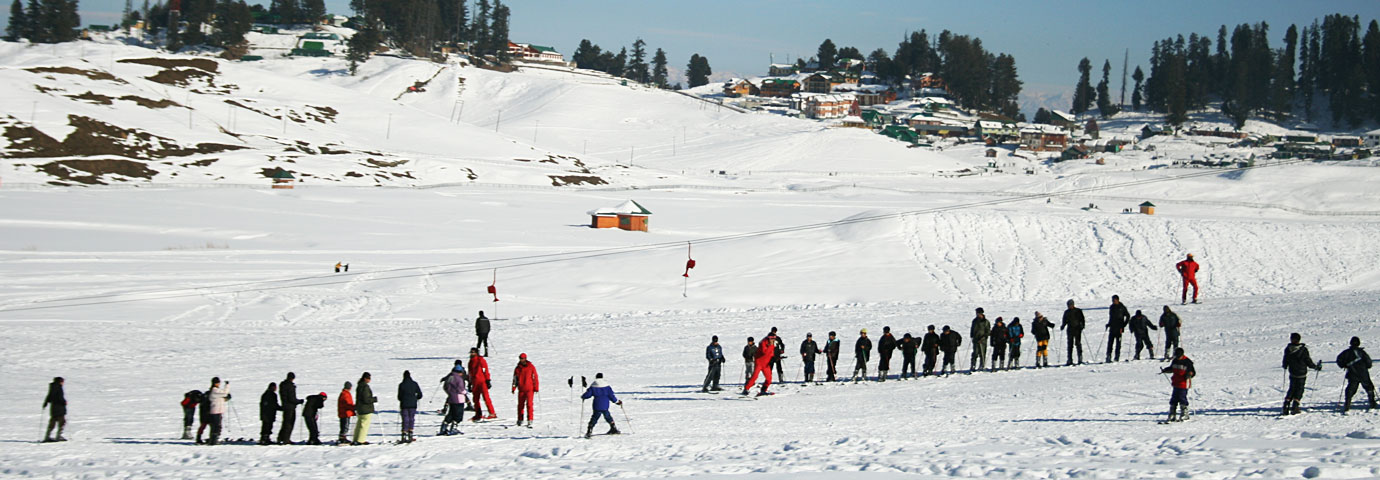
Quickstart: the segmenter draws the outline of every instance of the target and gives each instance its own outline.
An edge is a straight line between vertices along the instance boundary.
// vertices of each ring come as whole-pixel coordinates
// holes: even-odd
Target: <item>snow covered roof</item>
[[[805,101],[813,103],[836,102],[850,102],[855,101],[856,97],[850,93],[840,93],[838,94],[824,94],[810,95],[805,97]]]
[[[1020,129],[1020,133],[1035,133],[1068,135],[1068,132],[1062,128],[1053,125],[1037,124],[1030,124]]]
[[[605,207],[589,211],[587,213],[594,216],[627,214],[628,215],[650,215],[652,213],[633,200],[628,200],[614,207]]]
[[[978,122],[979,127],[985,129],[994,129],[1013,128],[1013,125],[1007,124],[1000,122],[983,120]]]

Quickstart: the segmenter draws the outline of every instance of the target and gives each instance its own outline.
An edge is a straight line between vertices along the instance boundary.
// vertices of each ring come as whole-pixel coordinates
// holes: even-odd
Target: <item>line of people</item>
[[[901,369],[896,378],[905,379],[931,375],[955,373],[957,352],[965,339],[947,324],[938,332],[935,325],[929,325],[921,338],[906,332],[898,339],[887,325],[875,345],[866,328],[861,329],[854,345],[855,363],[851,378],[855,382],[871,379],[885,381],[890,378],[892,359],[898,351],[901,356]],[[1121,361],[1122,336],[1129,327],[1135,338],[1134,360],[1140,360],[1142,350],[1152,359],[1156,358],[1150,330],[1163,330],[1165,336],[1163,360],[1171,360],[1170,354],[1180,343],[1179,336],[1182,325],[1181,317],[1166,305],[1156,324],[1138,309],[1133,316],[1117,295],[1113,295],[1104,337],[1107,348],[1105,362]],[[969,329],[972,346],[968,372],[1020,369],[1026,328],[1019,317],[1013,317],[1009,323],[1001,316],[989,322],[982,307],[978,307]],[[1057,331],[1067,331],[1067,352],[1065,365],[1074,365],[1075,351],[1078,365],[1084,363],[1083,348],[1084,332],[1087,322],[1082,310],[1069,300],[1060,325],[1056,331],[1053,322],[1039,312],[1035,312],[1030,331],[1035,341],[1033,368],[1049,368],[1049,343]],[[767,395],[772,381],[783,377],[787,346],[774,326],[761,340],[749,336],[741,352],[744,363],[744,393],[748,393],[759,377],[765,378],[758,395]],[[825,382],[839,381],[838,363],[842,349],[837,333],[831,330],[822,348],[808,332],[798,351],[802,362],[802,383],[815,383],[817,357],[823,355],[826,361]],[[704,393],[722,391],[719,385],[725,358],[717,334],[706,348],[705,356],[710,365],[700,391]],[[878,358],[876,377],[869,377],[868,368],[875,349]],[[918,371],[917,358],[925,356]]]
[[[302,405],[301,418],[308,431],[307,445],[321,445],[318,420],[329,398],[324,392],[298,398],[295,373],[289,371],[283,380],[269,383],[259,398],[260,433],[257,445],[290,445],[297,420],[297,407]],[[443,420],[438,435],[460,435],[459,426],[464,420],[464,411],[474,411],[471,422],[498,419],[490,394],[492,380],[487,361],[476,348],[470,348],[468,363],[457,359],[438,387],[446,393]],[[184,415],[182,439],[192,440],[191,426],[199,411],[200,424],[196,432],[195,443],[213,445],[220,443],[227,406],[232,398],[228,382],[215,377],[206,391],[193,390],[186,392],[181,402]],[[372,390],[372,375],[365,371],[356,383],[346,382],[337,397],[336,409],[339,422],[338,445],[366,445],[371,425],[377,413],[378,398]],[[531,428],[535,413],[534,396],[539,390],[539,379],[536,368],[524,354],[520,355],[512,377],[512,391],[518,399],[517,425]],[[424,398],[422,389],[406,369],[398,385],[396,398],[399,404],[401,444],[415,441],[415,423],[420,401]],[[55,425],[59,425],[57,438],[61,438],[61,423],[65,413],[61,378],[55,381],[45,405],[60,401],[64,411],[54,410]],[[274,424],[281,421],[276,438],[271,438]],[[350,433],[351,419],[355,419],[354,430]],[[209,438],[203,441],[203,436],[209,428]]]

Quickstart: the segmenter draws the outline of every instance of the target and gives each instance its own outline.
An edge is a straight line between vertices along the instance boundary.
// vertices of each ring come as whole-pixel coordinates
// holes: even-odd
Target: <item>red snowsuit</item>
[[[534,416],[533,398],[535,393],[539,391],[539,383],[537,371],[534,365],[526,360],[521,360],[515,368],[513,376],[513,385],[512,390],[518,394],[517,418],[520,422],[524,418],[523,411],[526,406],[526,418],[530,421]]]
[[[489,395],[489,384],[491,377],[486,360],[482,356],[476,355],[472,355],[468,363],[468,370],[470,377],[470,390],[473,394],[474,398],[472,402],[475,410],[475,418],[476,420],[482,417],[480,399],[483,399],[491,417],[496,415],[493,405]]]
[[[1181,274],[1183,283],[1182,288],[1181,302],[1186,302],[1188,289],[1190,285],[1193,287],[1193,300],[1196,302],[1198,295],[1198,285],[1196,279],[1196,274],[1199,269],[1199,265],[1193,259],[1187,259],[1176,264],[1177,271]]]
[[[775,340],[771,335],[762,340],[759,344],[755,361],[755,368],[751,378],[744,387],[744,391],[748,391],[756,382],[759,373],[764,373],[765,377],[765,381],[762,387],[762,392],[766,392],[772,382],[772,376],[773,372],[770,365],[775,353],[776,344]]]

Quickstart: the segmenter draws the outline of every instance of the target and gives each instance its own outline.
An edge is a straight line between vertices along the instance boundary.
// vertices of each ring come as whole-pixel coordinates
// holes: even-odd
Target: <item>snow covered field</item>
[[[1342,379],[1334,365],[1311,380],[1303,417],[1277,419],[1283,378],[1277,364],[1290,332],[1301,332],[1317,360],[1332,360],[1351,336],[1380,343],[1380,259],[1373,240],[1380,235],[1380,172],[1368,161],[1211,170],[1170,166],[1211,153],[1243,159],[1258,151],[1170,139],[1149,140],[1157,148],[1105,156],[1106,161],[1035,162],[1002,152],[1002,171],[989,170],[980,145],[914,150],[874,134],[790,118],[722,111],[695,99],[567,72],[531,70],[510,74],[380,56],[351,78],[337,59],[276,59],[254,64],[219,62],[214,82],[236,89],[149,84],[155,66],[118,61],[155,55],[135,47],[91,43],[46,49],[0,44],[0,79],[36,87],[0,92],[4,126],[33,127],[59,140],[71,130],[63,114],[77,114],[189,144],[218,141],[247,148],[146,162],[158,173],[147,178],[100,174],[113,188],[47,188],[49,158],[5,158],[0,204],[0,376],[10,393],[0,410],[0,477],[577,478],[639,477],[868,478],[961,477],[1050,478],[1372,478],[1380,476],[1380,413],[1334,414]],[[851,346],[860,328],[922,334],[926,325],[951,325],[966,337],[973,307],[1028,323],[1037,310],[1057,321],[1068,297],[1090,310],[1085,359],[1096,361],[1110,295],[1153,317],[1179,297],[1173,263],[1191,251],[1201,261],[1204,304],[1183,306],[1184,346],[1198,368],[1191,423],[1160,425],[1170,390],[1156,360],[877,383],[773,387],[781,394],[760,400],[737,398],[743,341],[778,326],[792,353],[808,331],[821,343],[831,329],[843,340],[842,372],[852,371]],[[257,394],[293,370],[301,394],[328,393],[370,371],[381,402],[374,443],[397,439],[396,382],[410,369],[427,394],[414,445],[197,447],[179,439],[181,393],[229,378],[235,397],[225,436],[255,437]],[[501,423],[465,425],[463,437],[437,437],[437,378],[471,345],[476,310],[496,316],[491,362]],[[565,381],[603,371],[627,406],[614,414],[627,435],[577,439],[580,409]],[[513,428],[515,397],[502,390],[519,353],[528,353],[544,379],[535,429]],[[39,406],[48,380],[66,377],[70,442],[39,445]],[[649,233],[589,229],[586,212],[632,199],[653,211]],[[724,395],[700,394],[704,345],[717,333],[725,349]],[[280,166],[311,175],[295,190],[267,190],[261,169]],[[552,188],[552,176],[598,176],[609,184]],[[120,81],[33,70],[57,66],[111,72]],[[127,95],[191,105],[153,110],[119,98]],[[1142,118],[1104,123],[1104,134],[1136,131]],[[1160,206],[1156,216],[1118,213],[1147,199]],[[334,439],[334,407],[328,400],[322,438]],[[336,117],[283,122],[330,106]],[[1064,361],[1063,337],[1055,337],[1051,364]],[[401,95],[408,85],[431,78],[425,92]],[[1034,362],[1034,340],[1027,334],[1022,363]],[[799,382],[800,362],[791,358],[786,377]],[[698,265],[685,280],[687,245]],[[331,273],[336,261],[352,265],[349,274]],[[484,292],[495,281],[500,303]],[[968,367],[967,338],[958,365]],[[1060,192],[1110,187],[1067,197]]]

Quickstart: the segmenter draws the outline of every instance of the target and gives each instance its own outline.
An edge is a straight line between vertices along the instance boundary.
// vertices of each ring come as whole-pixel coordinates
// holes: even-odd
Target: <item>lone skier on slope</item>
[[[1372,366],[1372,360],[1362,347],[1360,337],[1352,337],[1350,341],[1350,347],[1339,354],[1336,359],[1337,365],[1344,370],[1347,383],[1345,390],[1345,398],[1342,413],[1349,411],[1353,395],[1357,392],[1358,386],[1363,387],[1369,397],[1369,409],[1374,410],[1377,406],[1375,388],[1370,377],[1369,370]]]
[[[756,384],[756,380],[760,374],[764,375],[764,382],[759,391],[757,396],[767,395],[768,389],[772,383],[773,373],[771,365],[775,354],[775,335],[770,333],[760,342],[756,351],[755,368],[750,378],[745,385],[741,394],[745,395],[749,394],[752,386]]]
[[[1301,335],[1297,333],[1291,333],[1290,342],[1286,347],[1283,358],[1282,367],[1288,371],[1289,386],[1284,403],[1282,415],[1301,414],[1300,403],[1304,392],[1309,367],[1319,372],[1323,367],[1313,361],[1305,344],[1301,343]]]
[[[1067,336],[1066,340],[1067,346],[1066,366],[1073,366],[1073,354],[1076,345],[1078,357],[1078,364],[1084,363],[1083,354],[1082,335],[1085,324],[1085,319],[1082,310],[1077,308],[1073,299],[1067,300],[1067,308],[1064,313],[1062,321],[1060,326],[1060,330],[1067,328]]]
[[[941,373],[956,373],[955,356],[962,341],[962,337],[957,331],[951,330],[949,326],[945,325],[942,330],[943,332],[940,337],[939,345],[944,354],[943,361],[941,367]]]
[[[1181,276],[1182,282],[1181,304],[1186,304],[1188,300],[1187,293],[1190,285],[1193,289],[1192,303],[1198,303],[1198,284],[1196,278],[1196,274],[1199,270],[1199,265],[1194,259],[1193,255],[1189,252],[1185,260],[1177,263],[1175,267],[1178,272]]]
[[[1169,308],[1166,304],[1163,308],[1163,312],[1159,319],[1159,326],[1163,329],[1165,336],[1165,359],[1168,359],[1171,348],[1177,348],[1179,344],[1180,330],[1182,325],[1179,316]]]
[[[816,355],[822,353],[817,344],[812,338],[812,333],[808,332],[806,338],[802,343],[800,347],[800,352],[802,359],[804,378],[803,383],[810,383],[814,381]]]
[[[63,387],[66,381],[61,377],[55,377],[49,385],[49,389],[43,404],[43,408],[49,408],[50,417],[45,432],[44,442],[59,442],[67,440],[62,435],[66,423],[65,419],[67,403]],[[56,427],[58,436],[52,437],[52,431]]]
[[[528,359],[526,354],[522,353],[514,370],[513,383],[510,393],[516,393],[518,397],[517,416],[517,426],[523,425],[525,407],[528,428],[532,428],[532,422],[534,418],[534,404],[535,396],[539,391],[539,381],[537,369]]]
[[[477,337],[477,341],[476,350],[482,346],[484,352],[483,356],[487,358],[489,351],[489,342],[488,337],[490,333],[491,326],[490,321],[482,310],[478,312],[478,316],[475,321],[475,329]]]
[[[1035,365],[1037,368],[1048,367],[1048,347],[1051,336],[1051,330],[1053,325],[1047,318],[1037,311],[1035,314],[1035,319],[1032,324],[1032,332],[1036,340],[1037,350],[1035,356]]]
[[[1171,382],[1173,389],[1170,402],[1170,407],[1167,422],[1188,420],[1188,389],[1191,388],[1192,380],[1196,373],[1193,362],[1185,355],[1183,348],[1176,348],[1174,352],[1174,359],[1169,366],[1162,369],[1161,373],[1172,373]],[[1177,419],[1174,412],[1177,405],[1179,414]]]
[[[1130,319],[1130,315],[1125,305],[1120,302],[1118,295],[1112,295],[1112,303],[1109,308],[1109,320],[1106,326],[1107,334],[1107,350],[1104,364],[1113,362],[1113,351],[1115,351],[1115,361],[1120,361],[1120,356],[1122,344],[1122,336],[1127,325]]]
[[[985,316],[984,308],[978,307],[970,329],[970,338],[972,342],[972,352],[970,360],[970,373],[975,371],[986,370],[987,339],[991,331],[991,325]]]
[[[717,335],[712,336],[711,343],[706,348],[705,355],[708,362],[708,371],[702,387],[701,393],[706,393],[710,391],[720,391],[719,382],[721,377],[722,365],[725,361],[722,347],[719,343]]]
[[[593,413],[589,421],[584,438],[591,438],[593,429],[601,415],[608,423],[611,429],[605,434],[616,435],[621,433],[617,428],[613,418],[609,411],[610,402],[622,406],[622,401],[618,400],[612,388],[604,380],[603,373],[597,373],[594,380],[585,392],[581,396],[581,400],[593,398]],[[763,362],[764,366],[770,362]]]
[[[1141,310],[1137,310],[1135,314],[1131,317],[1129,327],[1133,334],[1136,343],[1134,359],[1138,361],[1141,357],[1141,348],[1145,349],[1148,357],[1153,358],[1154,352],[1154,347],[1149,332],[1151,330],[1156,330],[1157,328],[1142,312]]]
[[[855,356],[856,362],[853,377],[854,384],[858,382],[859,378],[866,379],[867,375],[867,365],[870,353],[873,347],[873,343],[867,336],[867,331],[865,328],[860,330],[860,336],[855,343]],[[861,377],[858,376],[861,371]]]

